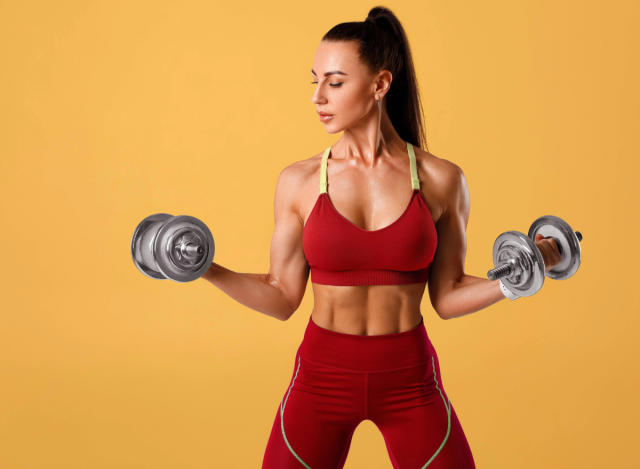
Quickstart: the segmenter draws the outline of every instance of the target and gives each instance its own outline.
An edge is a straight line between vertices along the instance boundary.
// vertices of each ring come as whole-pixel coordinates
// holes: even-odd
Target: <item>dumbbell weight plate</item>
[[[507,288],[520,296],[529,296],[534,294],[542,287],[544,280],[544,264],[542,256],[532,239],[517,231],[508,231],[501,234],[494,243],[493,250],[493,256],[494,266],[497,267],[506,263],[514,262],[514,272],[508,276],[502,277],[502,281]]]
[[[180,215],[166,221],[158,230],[153,249],[155,259],[159,271],[166,277],[179,282],[187,282],[200,277],[211,265],[215,249],[214,241],[211,233],[207,226],[197,218],[186,215]]]
[[[580,243],[577,236],[570,226],[562,219],[556,216],[549,215],[540,217],[534,221],[529,230],[528,237],[535,240],[536,234],[540,234],[544,237],[552,237],[558,242],[562,256],[561,261],[545,274],[552,279],[566,279],[573,275],[577,270],[581,261],[581,252]]]
[[[153,246],[157,232],[164,222],[173,216],[165,213],[158,213],[149,216],[142,220],[137,226],[132,237],[131,244],[131,250],[133,261],[137,268],[145,275],[154,279],[164,279],[166,278],[159,270],[153,255]]]

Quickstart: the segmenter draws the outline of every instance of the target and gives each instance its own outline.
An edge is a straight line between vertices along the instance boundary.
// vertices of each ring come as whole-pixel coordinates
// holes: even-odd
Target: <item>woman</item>
[[[356,426],[369,418],[382,432],[394,468],[416,468],[463,469],[476,467],[460,422],[444,389],[436,353],[426,333],[419,306],[428,280],[431,304],[440,317],[447,319],[472,313],[505,298],[500,282],[464,274],[469,197],[463,171],[456,165],[420,149],[418,143],[424,140],[418,91],[409,47],[402,25],[388,8],[374,7],[364,22],[339,23],[324,36],[315,54],[312,75],[316,86],[313,101],[324,125],[328,133],[344,132],[340,139],[321,154],[291,164],[282,171],[277,182],[270,271],[267,275],[235,273],[215,263],[203,277],[245,305],[284,321],[300,306],[310,270],[315,302],[303,339],[296,355],[291,380],[277,411],[263,460],[262,469],[312,468],[316,469],[343,468]],[[549,270],[560,257],[551,240],[537,240]]]

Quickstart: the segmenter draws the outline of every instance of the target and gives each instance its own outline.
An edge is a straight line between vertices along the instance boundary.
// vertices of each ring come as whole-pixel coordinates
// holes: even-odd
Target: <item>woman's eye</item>
[[[335,84],[330,84],[330,86],[334,87],[338,87],[342,85],[343,83],[344,82],[340,82]],[[317,84],[317,81],[313,81],[315,82],[311,82],[311,84]]]

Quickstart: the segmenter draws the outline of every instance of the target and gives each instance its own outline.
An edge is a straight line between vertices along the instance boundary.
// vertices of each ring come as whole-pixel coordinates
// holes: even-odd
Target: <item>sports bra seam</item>
[[[389,225],[385,227],[375,230],[366,230],[361,228],[354,224],[354,228],[359,228],[363,231],[368,232],[375,232],[380,231],[393,225],[398,221],[405,216],[406,213],[410,210],[413,203],[413,199],[416,195],[415,192],[418,191],[418,196],[422,201],[428,213],[428,217],[435,226],[435,222],[433,219],[433,215],[429,207],[425,198],[420,189],[413,189],[411,199],[402,215]],[[302,227],[303,233],[314,214],[323,194],[325,195],[327,200],[331,205],[336,213],[342,217],[348,222],[352,224],[353,223],[337,211],[329,198],[328,194],[326,192],[318,194],[316,198],[314,205]]]

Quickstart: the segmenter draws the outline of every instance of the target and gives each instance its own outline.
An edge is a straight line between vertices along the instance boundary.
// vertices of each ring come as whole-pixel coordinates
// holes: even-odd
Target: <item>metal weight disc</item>
[[[136,266],[142,273],[151,278],[156,279],[165,279],[166,277],[160,272],[153,256],[153,246],[156,235],[159,229],[166,220],[173,216],[165,213],[158,213],[149,216],[142,220],[137,226],[132,237],[131,244],[131,250],[133,261]]]
[[[544,265],[542,256],[532,240],[521,233],[517,231],[508,231],[501,234],[494,243],[493,250],[493,256],[494,266],[497,267],[506,263],[513,263],[514,267],[513,271],[509,276],[501,277],[502,281],[508,289],[520,296],[529,296],[534,294],[542,287],[544,280]]]
[[[545,274],[552,279],[565,279],[571,277],[577,270],[581,261],[581,251],[579,239],[568,223],[556,216],[549,215],[540,217],[534,221],[529,230],[529,238],[535,240],[536,234],[540,234],[544,237],[554,237],[560,246],[562,257],[561,261]]]
[[[211,233],[207,226],[197,218],[186,215],[179,215],[168,220],[160,227],[155,240],[153,250],[158,269],[165,277],[180,282],[187,282],[199,278],[211,265],[215,249],[214,241]]]

